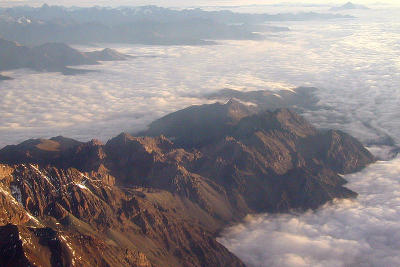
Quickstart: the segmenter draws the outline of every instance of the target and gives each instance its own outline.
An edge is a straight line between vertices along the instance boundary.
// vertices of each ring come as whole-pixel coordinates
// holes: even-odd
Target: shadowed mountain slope
[[[0,235],[5,237],[0,250],[0,263],[6,264],[7,255],[11,255],[24,266],[28,261],[31,265],[50,266],[54,263],[88,266],[244,266],[239,260],[214,239],[225,225],[239,220],[247,214],[257,212],[287,212],[291,210],[315,209],[334,198],[353,198],[358,194],[342,186],[347,182],[337,173],[346,173],[358,170],[373,162],[374,158],[356,139],[340,131],[319,131],[300,116],[287,109],[258,112],[236,101],[191,107],[171,114],[152,123],[142,138],[123,133],[104,144],[95,140],[84,143],[61,137],[49,139],[29,140],[18,145],[5,147],[0,152],[0,222]],[[11,243],[14,249],[7,249]]]

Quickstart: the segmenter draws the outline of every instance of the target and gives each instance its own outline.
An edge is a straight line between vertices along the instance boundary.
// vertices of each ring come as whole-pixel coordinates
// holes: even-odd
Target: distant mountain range
[[[153,6],[148,6],[132,8],[127,7],[121,8],[69,8],[44,5],[40,8],[24,7],[17,7],[5,9],[0,9],[0,35],[9,40],[14,40],[26,45],[40,45],[47,42],[78,43],[84,44],[93,43],[130,43],[168,45],[199,45],[214,44],[213,40],[224,40],[228,39],[241,40],[254,40],[263,39],[262,35],[255,32],[288,31],[285,27],[266,26],[264,22],[283,21],[319,20],[343,18],[350,18],[352,17],[335,14],[303,13],[295,14],[252,14],[236,13],[229,11],[206,11],[199,9],[175,10]]]
[[[10,80],[11,78],[6,76],[0,75],[0,80]]]
[[[290,108],[299,112],[306,110],[315,109],[319,100],[314,93],[319,89],[312,87],[300,87],[289,90],[270,90],[248,91],[245,92],[231,89],[223,89],[216,92],[198,96],[196,97],[203,97],[207,99],[226,101],[233,98],[246,103],[250,103],[254,104],[253,109],[259,111],[267,109],[286,108]]]
[[[245,266],[240,260],[215,240],[218,233],[224,226],[242,219],[246,214],[258,212],[283,212],[314,209],[335,198],[354,198],[358,194],[344,187],[345,181],[339,174],[354,172],[375,161],[374,157],[354,138],[340,131],[319,131],[300,116],[286,108],[273,111],[257,111],[233,99],[225,104],[218,103],[191,107],[168,115],[152,123],[148,130],[135,136],[123,133],[104,144],[95,140],[85,143],[63,137],[28,140],[18,145],[7,146],[0,150],[0,266],[72,266]]]
[[[333,11],[337,11],[352,10],[358,9],[363,10],[369,9],[369,8],[363,5],[358,5],[354,4],[351,2],[347,2],[347,3],[341,6],[335,7],[333,7],[329,10]]]
[[[99,61],[124,60],[130,57],[111,49],[105,49],[101,51],[87,52],[81,52],[62,43],[47,43],[39,46],[31,47],[24,46],[17,43],[0,38],[0,71],[24,68],[32,69],[38,71],[61,72],[65,74],[72,74],[84,72],[88,70],[78,70],[70,68],[70,66],[89,65],[99,64]]]

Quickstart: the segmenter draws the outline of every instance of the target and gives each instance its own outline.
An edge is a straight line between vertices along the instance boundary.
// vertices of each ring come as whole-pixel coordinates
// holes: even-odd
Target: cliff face
[[[11,258],[20,265],[55,266],[59,262],[63,266],[243,266],[242,262],[213,239],[221,227],[252,212],[285,212],[291,209],[313,209],[335,198],[355,197],[356,193],[342,186],[346,181],[337,174],[355,171],[374,161],[373,157],[357,140],[339,131],[320,132],[302,118],[289,110],[281,109],[274,112],[255,113],[238,102],[232,101],[224,105],[218,104],[191,108],[170,115],[155,122],[144,135],[153,135],[157,137],[135,137],[124,133],[103,144],[96,140],[84,143],[61,137],[44,140],[29,140],[17,146],[8,146],[0,151],[0,223],[0,236],[5,237],[0,245],[0,263],[7,266]],[[179,128],[171,127],[180,124]]]

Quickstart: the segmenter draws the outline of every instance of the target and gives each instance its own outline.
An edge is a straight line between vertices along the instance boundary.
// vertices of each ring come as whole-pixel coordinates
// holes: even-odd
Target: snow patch
[[[65,243],[68,248],[71,252],[73,257],[72,260],[72,264],[75,265],[75,259],[74,261],[75,255],[76,254],[74,249],[73,249],[71,245],[68,241],[66,237],[62,235],[60,235],[60,237]]]
[[[16,185],[14,184],[10,186],[10,190],[12,195],[17,201],[19,203],[22,205],[23,204],[22,201],[22,194],[20,188]]]
[[[89,190],[90,191],[86,186],[80,183],[75,183],[75,185],[82,189]]]
[[[53,184],[51,182],[48,176],[44,175],[39,169],[39,168],[32,164],[29,164],[32,168],[36,170],[39,175],[40,173],[41,177],[42,177],[54,188],[55,188]]]
[[[16,201],[14,197],[8,192],[2,188],[0,186],[0,192],[7,196],[13,204],[18,206],[19,204],[20,206],[20,203]]]

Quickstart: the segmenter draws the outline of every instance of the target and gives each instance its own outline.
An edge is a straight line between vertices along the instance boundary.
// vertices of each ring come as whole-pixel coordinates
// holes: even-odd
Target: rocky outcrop
[[[341,6],[332,7],[330,10],[331,11],[338,11],[355,10],[368,10],[369,8],[363,5],[360,5],[354,4],[351,2],[347,2],[347,3]]]
[[[169,115],[156,121],[139,137],[123,133],[104,144],[96,140],[84,143],[62,137],[27,141],[15,146],[6,146],[0,153],[0,198],[0,223],[5,230],[20,234],[19,238],[10,240],[17,246],[15,251],[8,252],[33,265],[41,261],[40,266],[49,266],[60,261],[62,265],[83,266],[244,266],[239,260],[214,239],[224,225],[239,220],[249,213],[314,209],[335,198],[353,198],[358,194],[342,186],[347,182],[338,174],[356,171],[374,161],[373,156],[354,138],[340,131],[319,131],[300,116],[287,109],[258,112],[234,100],[227,103],[192,107]]]

